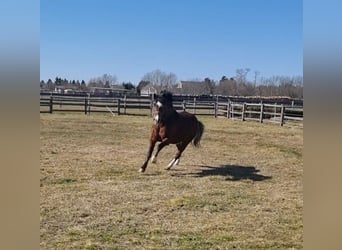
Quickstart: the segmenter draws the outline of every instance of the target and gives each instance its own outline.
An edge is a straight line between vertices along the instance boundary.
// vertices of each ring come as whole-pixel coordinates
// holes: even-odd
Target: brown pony
[[[164,92],[157,100],[154,105],[154,112],[153,117],[156,123],[152,127],[152,131],[150,139],[150,145],[146,159],[138,172],[144,172],[152,155],[151,162],[156,164],[156,159],[160,151],[166,146],[170,144],[175,144],[178,150],[173,160],[168,165],[166,169],[168,170],[175,165],[178,165],[181,156],[188,144],[192,141],[194,146],[198,147],[204,131],[204,126],[194,115],[184,111],[179,113],[173,108],[172,99],[172,94],[169,92]],[[152,156],[155,145],[159,140],[160,143],[157,148],[156,153]]]

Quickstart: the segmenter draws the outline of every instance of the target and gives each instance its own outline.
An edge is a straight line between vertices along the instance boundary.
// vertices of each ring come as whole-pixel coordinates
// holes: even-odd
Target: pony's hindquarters
[[[194,146],[198,147],[200,145],[200,141],[202,137],[204,130],[204,126],[202,122],[198,121],[197,122],[197,127],[195,137],[194,136],[193,142]]]

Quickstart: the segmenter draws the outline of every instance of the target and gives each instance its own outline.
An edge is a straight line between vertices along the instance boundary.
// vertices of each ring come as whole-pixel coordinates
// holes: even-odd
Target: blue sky
[[[167,73],[171,72],[177,75],[179,80],[203,79],[207,77],[218,81],[223,75],[234,78],[237,68],[250,68],[249,78],[254,78],[254,71],[260,71],[260,76],[267,77],[275,75],[289,76],[302,75],[303,65],[303,17],[302,1],[298,0],[202,0],[41,0],[40,13],[40,76],[42,80],[53,79],[57,76],[71,80],[85,80],[105,74],[115,75],[119,82],[127,81],[137,84],[146,73],[159,69]]]

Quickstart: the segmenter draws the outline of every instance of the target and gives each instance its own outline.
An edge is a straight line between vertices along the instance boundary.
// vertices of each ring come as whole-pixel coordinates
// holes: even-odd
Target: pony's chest
[[[162,139],[167,138],[167,133],[168,135],[167,131],[168,132],[166,128],[167,127],[161,127],[158,132],[159,137]]]

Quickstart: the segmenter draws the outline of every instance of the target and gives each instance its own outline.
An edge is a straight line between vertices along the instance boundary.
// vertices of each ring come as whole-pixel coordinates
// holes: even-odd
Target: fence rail
[[[282,126],[287,121],[303,121],[303,107],[290,105],[261,103],[247,103],[233,102],[228,99],[224,102],[217,98],[210,101],[206,100],[199,100],[195,98],[181,100],[178,96],[173,103],[177,111],[185,110],[196,115],[208,115],[216,117],[223,117],[245,121],[251,120],[261,122],[271,122],[278,123]],[[108,97],[74,96],[68,96],[40,95],[40,113],[68,112],[82,112],[88,114],[95,112],[109,112],[113,115],[131,114],[134,115],[151,115],[154,101],[152,97]]]

